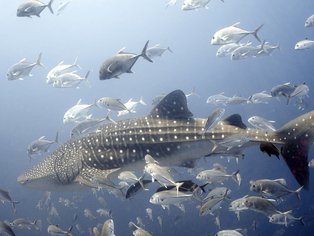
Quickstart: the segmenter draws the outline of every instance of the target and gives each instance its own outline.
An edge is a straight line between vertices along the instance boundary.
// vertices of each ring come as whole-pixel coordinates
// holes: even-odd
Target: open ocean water
[[[225,108],[224,117],[236,113],[240,114],[245,124],[249,127],[248,118],[257,115],[275,121],[274,126],[278,128],[298,116],[313,110],[314,49],[294,50],[295,43],[306,38],[314,40],[314,27],[304,28],[304,21],[314,13],[314,1],[289,0],[267,1],[258,0],[226,1],[211,0],[207,9],[181,11],[182,0],[171,6],[166,7],[166,0],[72,0],[59,15],[52,15],[47,8],[37,17],[16,17],[16,10],[23,1],[11,0],[1,2],[0,27],[1,36],[0,53],[0,97],[1,105],[0,128],[0,188],[9,192],[13,200],[19,201],[15,215],[8,202],[0,205],[0,221],[11,221],[17,218],[37,219],[42,221],[41,231],[13,228],[16,235],[47,235],[48,224],[56,224],[65,230],[73,225],[72,235],[91,235],[89,229],[103,223],[110,216],[99,216],[96,210],[100,208],[111,210],[116,235],[133,235],[127,224],[131,221],[136,222],[137,217],[141,217],[145,229],[155,235],[213,235],[220,230],[215,223],[215,217],[219,216],[222,229],[246,229],[246,235],[313,235],[314,212],[313,169],[310,169],[310,179],[309,190],[302,190],[300,201],[293,193],[277,205],[281,212],[293,209],[293,216],[304,216],[305,226],[297,222],[287,227],[270,223],[265,215],[251,211],[240,213],[240,221],[228,208],[231,201],[246,195],[259,195],[250,191],[250,180],[266,178],[271,179],[285,178],[289,188],[294,190],[300,187],[282,158],[269,157],[256,146],[245,149],[245,157],[238,162],[218,156],[202,159],[197,163],[197,167],[210,169],[215,162],[227,167],[228,174],[239,169],[243,181],[239,187],[230,179],[223,184],[232,190],[230,196],[213,215],[200,216],[196,201],[185,201],[185,214],[174,206],[170,206],[170,212],[150,203],[149,199],[158,187],[157,182],[150,186],[150,190],[141,192],[131,199],[118,198],[104,190],[93,192],[89,190],[77,192],[53,192],[48,205],[40,209],[35,206],[43,197],[43,191],[24,187],[17,182],[17,177],[51,153],[59,146],[53,144],[47,153],[35,156],[30,162],[27,152],[28,145],[42,135],[53,141],[57,131],[59,135],[59,145],[69,140],[73,125],[62,123],[64,113],[81,99],[83,103],[90,104],[100,97],[116,97],[125,102],[132,98],[137,100],[142,97],[147,106],[137,106],[136,113],[118,117],[113,112],[112,119],[117,120],[146,116],[153,107],[152,101],[156,96],[180,89],[188,95],[194,88],[197,95],[188,97],[188,105],[195,117],[205,118],[217,107]],[[236,61],[229,57],[222,58],[216,57],[217,45],[211,45],[210,40],[216,31],[240,21],[242,28],[252,30],[263,24],[258,34],[260,38],[280,47],[269,56],[259,56]],[[310,90],[300,106],[293,97],[287,106],[285,97],[273,98],[266,104],[233,104],[218,106],[205,103],[209,96],[221,93],[231,97],[235,95],[247,98],[255,93],[265,91],[269,93],[272,87],[288,82],[294,85],[305,83]],[[139,54],[148,39],[149,47],[159,43],[163,47],[170,47],[173,53],[167,51],[160,57],[154,58],[152,64],[140,57],[132,69],[133,73],[121,74],[120,79],[100,80],[98,75],[101,64],[124,47],[124,51]],[[89,83],[82,82],[78,88],[55,88],[46,83],[47,73],[62,60],[66,64],[72,64],[77,56],[80,67],[76,72],[83,76],[90,70]],[[5,77],[8,69],[23,58],[34,63],[41,52],[43,67],[35,66],[32,72],[33,76],[18,80],[10,81]],[[94,117],[104,117],[108,111],[94,107],[92,111]],[[261,44],[250,34],[241,43],[251,42],[255,45]],[[90,209],[97,218],[89,219],[84,216],[84,209]],[[200,184],[193,175],[183,174],[176,179],[190,179]],[[59,199],[69,199],[74,205],[66,208]],[[145,208],[153,209],[153,221],[149,220]],[[48,216],[52,205],[58,212],[58,216]],[[62,0],[56,0],[51,4],[55,12]],[[106,206],[98,202],[99,197],[105,198]],[[313,158],[313,150],[309,149],[309,161]],[[79,232],[75,225],[80,225],[84,232]],[[162,227],[158,222],[157,217],[162,218]],[[77,213],[77,220],[72,219]],[[251,226],[256,221],[256,228]]]

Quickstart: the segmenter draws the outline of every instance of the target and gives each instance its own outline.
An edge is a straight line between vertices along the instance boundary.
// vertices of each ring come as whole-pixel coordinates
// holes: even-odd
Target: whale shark
[[[202,157],[216,155],[241,155],[245,148],[254,145],[260,145],[260,150],[270,155],[282,156],[290,169],[297,182],[306,189],[309,185],[308,152],[314,140],[314,110],[302,115],[288,122],[281,128],[273,132],[265,131],[246,127],[238,113],[220,120],[214,127],[206,130],[207,118],[194,118],[188,107],[185,94],[180,90],[175,90],[164,97],[145,117],[128,119],[104,125],[98,131],[76,139],[71,139],[62,145],[43,160],[26,171],[16,179],[23,186],[40,190],[55,191],[74,191],[107,185],[111,186],[113,178],[123,171],[129,170],[133,171],[143,170],[145,163],[144,157],[148,154],[161,164],[171,166],[179,166],[196,161]]]

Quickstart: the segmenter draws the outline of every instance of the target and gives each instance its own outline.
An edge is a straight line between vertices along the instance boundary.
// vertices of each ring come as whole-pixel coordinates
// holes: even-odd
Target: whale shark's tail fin
[[[313,144],[314,138],[314,111],[311,111],[294,119],[283,126],[283,127],[276,131],[276,135],[280,140],[284,142],[283,146],[281,148],[280,152],[298,183],[306,189],[310,188],[309,187],[309,180],[308,157],[309,147]]]

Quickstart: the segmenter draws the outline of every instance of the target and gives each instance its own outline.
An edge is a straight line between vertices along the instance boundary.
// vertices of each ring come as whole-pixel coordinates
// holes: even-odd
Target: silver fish
[[[270,199],[266,199],[261,197],[253,196],[248,196],[247,198],[246,196],[244,203],[246,207],[250,210],[260,213],[261,213],[267,216],[275,214],[280,212],[276,207],[274,204],[275,201]]]
[[[14,228],[16,227],[21,229],[25,228],[29,230],[33,227],[37,230],[40,230],[42,225],[42,224],[41,220],[37,220],[31,221],[27,219],[22,218],[18,218],[10,222],[10,226]]]
[[[100,108],[107,108],[108,110],[119,111],[128,110],[128,108],[122,103],[120,99],[116,98],[108,97],[102,97],[96,101],[96,105]]]
[[[55,140],[51,140],[45,139],[45,136],[40,137],[40,138],[35,140],[29,145],[27,149],[27,153],[30,159],[32,159],[33,155],[40,154],[47,152],[51,145],[55,143],[58,143],[58,131],[55,138]]]
[[[243,236],[242,232],[241,234],[241,229],[237,229],[233,230],[222,230],[216,233],[215,236]]]
[[[105,221],[102,228],[100,236],[115,236],[114,229],[114,221],[111,219],[109,219]]]
[[[277,179],[273,180],[267,179],[259,179],[261,180],[250,181],[250,190],[256,192],[264,194],[270,197],[280,198],[293,193],[294,195],[295,193],[299,200],[300,198],[300,193],[303,188],[303,186],[302,186],[296,190],[290,190],[286,185],[286,181],[283,179]]]
[[[130,229],[133,233],[133,235],[138,236],[151,236],[151,233],[150,233],[142,228],[138,226],[132,222],[129,222],[129,227]]]
[[[57,226],[58,225],[52,225],[52,224],[48,226],[47,231],[50,235],[56,236],[61,235],[65,235],[72,236],[71,230],[72,232],[72,225],[68,230],[64,230]]]
[[[17,178],[18,182],[27,187],[52,191],[72,191],[91,187],[96,188],[100,186],[94,180],[107,181],[116,177],[121,172],[125,170],[137,171],[143,169],[145,164],[143,158],[148,154],[153,155],[162,166],[177,166],[187,161],[197,160],[203,156],[222,154],[228,155],[237,153],[249,146],[264,143],[271,143],[281,148],[281,154],[294,174],[299,184],[308,187],[309,179],[307,156],[308,150],[314,139],[314,110],[296,118],[277,131],[268,133],[247,127],[242,123],[240,115],[232,115],[219,122],[216,127],[204,133],[206,119],[192,118],[192,113],[188,110],[185,94],[178,89],[169,94],[145,117],[119,121],[115,124],[105,125],[100,131],[75,140],[70,140],[60,147],[45,159]],[[247,137],[247,142],[240,147],[231,148],[221,145],[211,152],[215,144],[232,138],[236,135]]]
[[[8,191],[1,189],[0,190],[0,201],[4,204],[6,202],[8,202],[12,204],[12,208],[14,213],[16,212],[16,204],[20,203],[17,201],[13,201]]]
[[[151,208],[146,208],[146,212],[150,220],[153,221],[153,214],[152,216],[153,212]]]
[[[240,212],[246,210],[248,210],[248,208],[245,203],[246,202],[246,198],[249,196],[247,195],[243,197],[235,200],[230,203],[229,210],[235,212],[236,215],[238,220],[240,220]]]
[[[47,7],[53,15],[54,13],[52,7],[53,6],[51,6],[54,0],[50,0],[48,4],[45,4],[40,1],[36,0],[27,0],[18,6],[17,12],[17,16],[20,17],[28,17],[35,16],[40,17],[41,12]]]
[[[152,59],[156,57],[161,57],[162,55],[165,51],[168,51],[172,53],[174,52],[169,48],[171,47],[163,48],[159,45],[161,44],[157,44],[147,49],[146,54],[150,59]]]
[[[65,73],[68,73],[75,72],[75,69],[80,67],[78,64],[78,57],[76,57],[74,63],[72,64],[63,64],[63,61],[62,61],[57,65],[50,70],[47,75],[47,79],[46,82],[47,84],[51,84],[55,82],[59,76],[60,76]]]
[[[7,75],[6,75],[8,80],[22,80],[27,76],[32,76],[31,73],[32,69],[36,66],[39,66],[44,67],[44,66],[41,62],[42,53],[40,53],[36,62],[32,63],[27,61],[26,58],[25,58],[21,60],[17,63],[11,66],[8,70]]]
[[[67,0],[69,1],[65,1],[59,4],[59,6],[58,6],[56,15],[60,15],[60,13],[64,11],[64,10],[71,1],[72,0]]]
[[[268,120],[262,117],[258,116],[253,116],[249,118],[248,121],[252,126],[258,129],[271,132],[276,130],[274,126],[273,127],[273,123],[275,123],[275,121]]]
[[[132,73],[132,68],[139,58],[139,57],[143,57],[144,58],[150,62],[152,62],[152,60],[146,55],[147,48],[149,41],[147,41],[140,55],[125,52],[121,49],[117,54],[106,60],[105,61],[101,66],[100,70],[99,71],[99,79],[101,80],[105,80],[115,78],[119,78],[120,75],[126,73]]]
[[[272,99],[272,95],[267,93],[266,91],[261,91],[263,92],[256,93],[252,95],[249,97],[249,101],[254,104],[258,104],[263,103],[268,104],[268,102]]]
[[[285,225],[287,227],[291,224],[295,222],[295,221],[299,221],[303,226],[304,224],[303,217],[294,217],[292,214],[291,216],[292,210],[288,210],[290,211],[279,213],[274,214],[270,216],[269,217],[269,222],[272,223],[281,225]]]
[[[216,126],[219,121],[223,115],[225,111],[225,109],[221,108],[217,108],[219,109],[214,110],[209,116],[206,122],[205,127],[205,132]]]

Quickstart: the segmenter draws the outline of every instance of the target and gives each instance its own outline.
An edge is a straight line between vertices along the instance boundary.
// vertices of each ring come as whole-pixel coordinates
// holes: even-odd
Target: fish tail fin
[[[73,62],[73,66],[78,68],[81,69],[82,69],[78,63],[78,55],[75,59],[74,64]]]
[[[50,0],[50,1],[47,6],[51,13],[54,14],[54,12],[52,8],[52,4],[54,0]]]
[[[296,118],[286,124],[281,128],[275,132],[275,137],[284,142],[283,146],[281,148],[281,154],[298,183],[306,189],[310,188],[309,187],[309,176],[308,157],[309,147],[313,144],[314,138],[314,111],[311,111]]]
[[[146,53],[149,41],[150,40],[148,40],[145,45],[142,51],[140,56],[141,56],[150,62],[153,62],[147,55]]]
[[[42,53],[40,53],[36,62],[36,65],[40,66],[45,68],[44,64],[41,63],[42,55]]]
[[[11,202],[13,211],[14,215],[16,212],[16,204],[21,203],[18,201],[13,201]]]
[[[258,32],[263,26],[263,24],[261,25],[252,32],[253,35],[260,43],[261,41],[257,33],[258,33]]]
[[[183,182],[177,182],[173,184],[175,184],[177,195],[179,191],[179,188],[185,183]]]
[[[232,178],[236,183],[239,187],[241,183],[241,177],[239,172],[241,171],[237,170],[236,172],[232,173],[231,178],[232,176]]]
[[[169,52],[173,53],[172,49],[168,46],[167,49]]]
[[[143,181],[145,175],[142,175],[138,180],[138,182],[144,191],[145,190],[150,190],[146,188],[145,187]]]
[[[294,191],[298,199],[301,200],[300,193],[304,186],[299,187],[297,190]]]
[[[147,105],[144,101],[142,96],[139,101],[140,104],[146,106]]]
[[[305,222],[303,217],[299,217],[299,222],[304,226],[305,226]]]
[[[205,193],[206,193],[205,187],[209,184],[207,182],[206,184],[199,186],[202,192]]]

